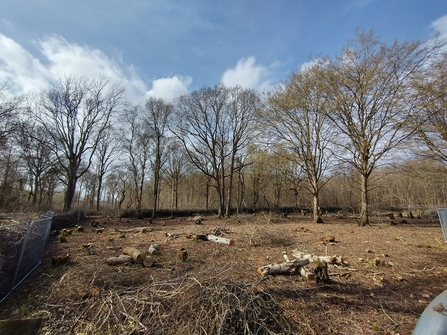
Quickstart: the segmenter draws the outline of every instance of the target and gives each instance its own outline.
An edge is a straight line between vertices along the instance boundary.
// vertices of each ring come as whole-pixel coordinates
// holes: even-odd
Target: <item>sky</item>
[[[149,97],[162,98],[169,101],[189,92],[222,83],[228,86],[239,86],[260,90],[267,90],[284,81],[315,57],[338,55],[359,30],[373,30],[383,42],[426,40],[432,38],[438,32],[447,42],[447,0],[201,0],[0,0],[0,84],[8,80],[13,84],[8,93],[15,95],[36,92],[47,88],[49,82],[69,76],[84,76],[105,75],[112,82],[120,82],[126,89],[128,99],[137,105]]]

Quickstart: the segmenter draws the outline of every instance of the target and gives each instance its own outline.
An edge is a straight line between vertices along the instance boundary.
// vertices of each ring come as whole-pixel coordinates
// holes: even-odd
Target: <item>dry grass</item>
[[[283,218],[270,215],[237,217],[222,221],[207,217],[201,226],[186,220],[158,220],[152,224],[142,220],[95,219],[105,228],[103,234],[95,234],[89,227],[90,221],[84,221],[85,232],[69,234],[67,243],[61,243],[54,237],[46,251],[44,265],[2,304],[0,311],[0,318],[44,317],[42,334],[121,334],[125,335],[150,334],[410,334],[421,312],[433,298],[444,290],[447,267],[445,260],[447,246],[444,242],[439,223],[415,220],[409,224],[393,226],[382,223],[362,228],[354,221],[327,219],[328,224],[314,225],[302,217]],[[328,267],[332,283],[319,285],[303,280],[299,275],[281,275],[262,278],[257,274],[257,268],[272,262],[282,262],[282,252],[286,250],[290,258],[292,249],[323,255],[343,255],[348,265]],[[119,255],[122,247],[131,246],[146,251],[152,242],[160,245],[161,254],[156,256],[158,266],[147,268],[134,264],[112,267],[105,264],[107,258]],[[187,239],[185,233],[200,234],[218,231],[216,227],[235,242],[233,246]],[[71,261],[66,266],[51,267],[51,256],[70,253]],[[184,247],[188,253],[188,260],[184,263],[177,258],[177,251]],[[322,236],[335,236],[335,244],[322,244]],[[166,233],[178,233],[179,238],[167,238]],[[148,227],[148,233],[140,234],[138,227]]]

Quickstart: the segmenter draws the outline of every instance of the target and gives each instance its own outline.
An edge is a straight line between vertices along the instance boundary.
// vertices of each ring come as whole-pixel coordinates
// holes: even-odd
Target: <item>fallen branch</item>
[[[207,237],[208,240],[211,241],[218,243],[229,245],[234,245],[234,241],[230,239],[222,237],[220,237],[210,234],[208,234]]]
[[[315,280],[315,274],[309,271],[304,267],[300,267],[299,270],[300,275],[306,279],[310,281]],[[283,258],[284,258],[286,262],[291,262],[291,261],[286,252],[287,251],[283,251]]]
[[[277,263],[271,264],[258,268],[257,272],[263,277],[268,275],[279,274],[290,274],[298,272],[300,273],[300,268],[305,265],[309,264],[309,259],[305,258],[306,259],[294,259],[296,260],[281,263]]]
[[[322,262],[326,262],[327,264],[334,265],[342,265],[344,266],[349,265],[343,258],[343,256],[336,255],[330,256],[321,256],[302,252],[295,249],[296,250],[292,250],[292,255],[296,258],[308,258],[311,263],[319,261]]]

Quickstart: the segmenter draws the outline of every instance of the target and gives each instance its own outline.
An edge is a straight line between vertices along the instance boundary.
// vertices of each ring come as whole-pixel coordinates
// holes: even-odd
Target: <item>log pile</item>
[[[330,280],[328,272],[328,264],[335,265],[348,265],[341,256],[320,256],[301,252],[297,250],[293,250],[292,253],[295,258],[292,261],[284,250],[283,257],[286,262],[269,264],[258,268],[257,272],[263,277],[270,275],[285,274],[298,274],[307,280],[311,281],[315,280],[317,284],[322,283],[330,283]],[[313,264],[313,270],[311,271],[304,266]]]
[[[111,266],[121,265],[126,264],[130,262],[138,263],[145,267],[151,267],[155,265],[156,261],[153,257],[148,254],[144,253],[137,249],[133,247],[124,247],[122,250],[122,254],[117,257],[113,257],[108,259],[107,264]]]

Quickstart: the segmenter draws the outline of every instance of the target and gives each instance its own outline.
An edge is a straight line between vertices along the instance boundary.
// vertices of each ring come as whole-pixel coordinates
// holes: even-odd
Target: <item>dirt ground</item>
[[[83,222],[84,232],[75,232],[66,236],[67,242],[60,243],[58,236],[51,236],[44,255],[43,263],[0,307],[0,319],[17,318],[43,318],[41,334],[320,334],[411,334],[419,316],[432,299],[446,289],[447,247],[437,218],[405,221],[397,219],[394,226],[387,222],[372,222],[371,226],[360,227],[350,218],[325,217],[325,224],[312,224],[309,218],[297,215],[285,217],[266,215],[252,216],[235,216],[225,220],[205,216],[200,226],[187,218],[158,219],[151,223],[147,220],[108,218],[88,218]],[[307,281],[298,274],[260,277],[256,269],[267,264],[283,262],[283,250],[293,259],[292,250],[319,255],[341,255],[345,264],[328,266],[330,284]],[[130,246],[146,252],[151,244],[159,244],[160,254],[153,256],[157,263],[148,268],[136,263],[110,267],[106,262],[110,257],[120,255],[123,247]],[[189,235],[221,233],[235,244],[228,245],[207,241],[197,241]],[[70,262],[57,266],[52,265],[52,257],[70,254]],[[184,262],[177,256],[182,247],[189,257]],[[313,270],[312,262],[307,269]],[[102,227],[102,233],[95,232]]]

